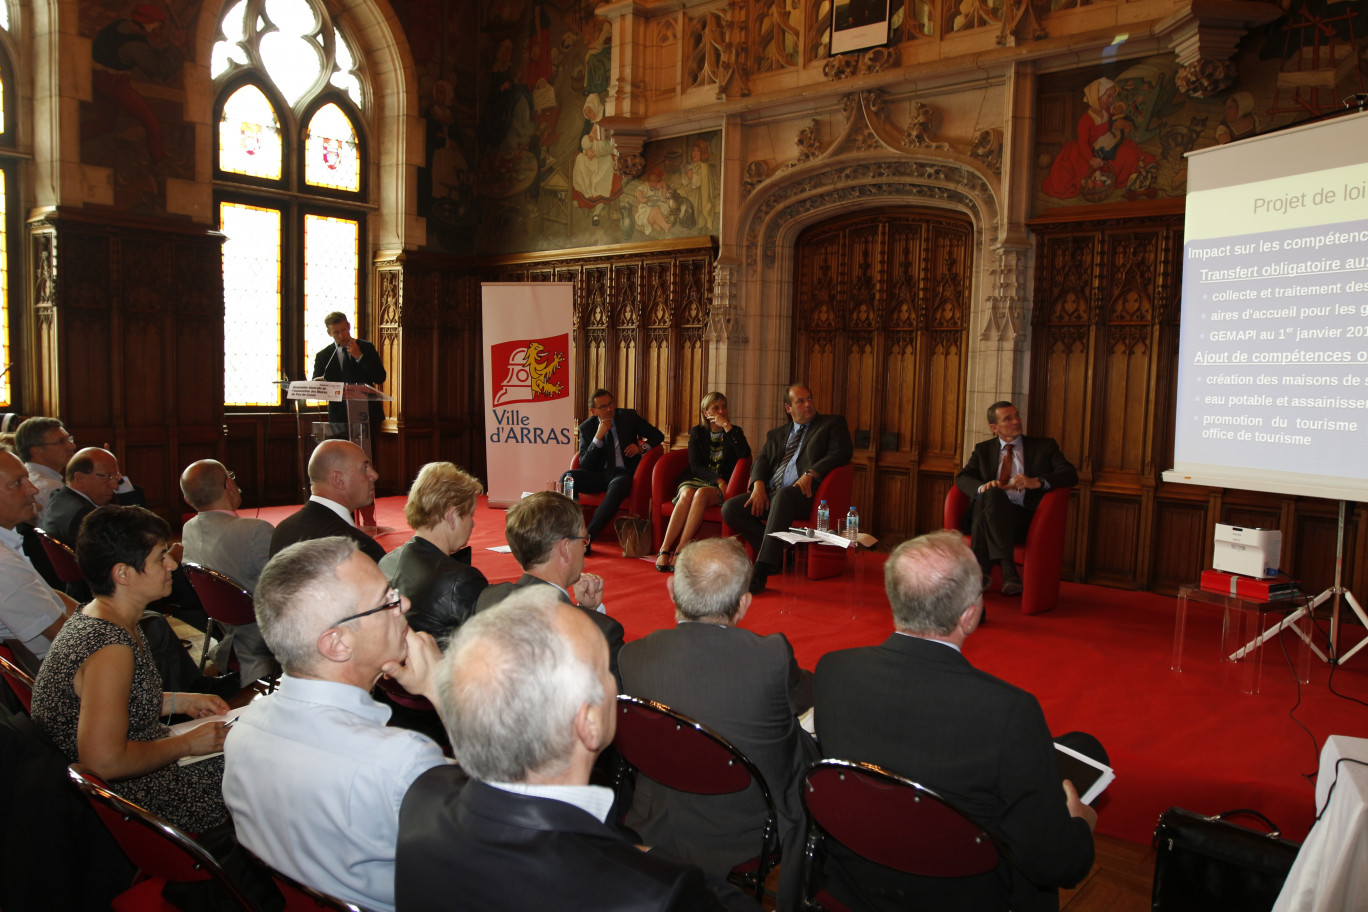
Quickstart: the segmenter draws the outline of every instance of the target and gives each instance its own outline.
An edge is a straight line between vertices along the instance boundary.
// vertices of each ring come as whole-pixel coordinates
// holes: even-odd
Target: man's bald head
[[[86,496],[97,506],[105,506],[113,501],[115,492],[122,480],[116,457],[104,448],[88,447],[76,452],[66,467],[65,478],[68,486]]]
[[[352,442],[343,440],[325,440],[315,449],[309,461],[308,472],[312,493],[336,502],[353,511],[374,502],[374,484],[378,476],[362,449]]]
[[[241,501],[240,495],[225,466],[216,460],[205,459],[194,462],[184,470],[180,480],[180,488],[185,501],[198,512],[214,509],[237,509]]]

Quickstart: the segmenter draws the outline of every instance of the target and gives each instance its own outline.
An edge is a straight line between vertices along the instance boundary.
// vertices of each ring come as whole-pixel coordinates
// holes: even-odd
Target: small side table
[[[1192,603],[1223,609],[1223,622],[1219,661],[1236,665],[1237,678],[1241,691],[1255,695],[1260,692],[1264,647],[1270,645],[1276,652],[1280,626],[1289,628],[1296,637],[1286,639],[1298,681],[1309,682],[1310,654],[1315,647],[1311,642],[1314,627],[1308,614],[1292,617],[1303,606],[1301,602],[1285,599],[1261,602],[1192,587],[1182,587],[1178,595],[1171,670],[1181,671],[1188,610]]]
[[[783,601],[780,614],[794,614],[797,606],[802,602],[822,599],[849,606],[852,620],[863,603],[865,571],[864,548],[859,543],[845,548],[815,538],[794,541],[785,550],[785,563],[782,577]]]

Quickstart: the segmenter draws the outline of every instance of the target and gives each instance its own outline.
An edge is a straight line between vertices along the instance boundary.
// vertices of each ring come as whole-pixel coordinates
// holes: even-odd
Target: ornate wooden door
[[[795,250],[795,311],[792,377],[811,386],[819,411],[844,414],[854,437],[854,501],[862,516],[862,528],[889,543],[941,525],[942,500],[956,470],[964,407],[966,338],[974,232],[970,220],[939,210],[892,208],[862,211],[813,226],[800,235]]]

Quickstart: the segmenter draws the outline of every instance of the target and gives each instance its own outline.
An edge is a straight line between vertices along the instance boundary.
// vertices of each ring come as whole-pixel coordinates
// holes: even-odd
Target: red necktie
[[[1005,444],[1004,451],[998,477],[998,484],[1002,487],[1007,487],[1011,480],[1013,473],[1013,459],[1012,457],[1014,446],[1013,444]]]

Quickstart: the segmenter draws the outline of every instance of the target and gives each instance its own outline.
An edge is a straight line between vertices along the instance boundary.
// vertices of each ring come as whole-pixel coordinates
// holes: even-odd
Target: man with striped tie
[[[1013,559],[1014,545],[1025,540],[1031,517],[1045,492],[1054,488],[1075,486],[1078,481],[1075,468],[1065,457],[1053,438],[1024,436],[1018,409],[1007,401],[998,401],[987,408],[989,428],[995,436],[976,445],[969,460],[956,476],[956,485],[973,501],[967,515],[972,548],[982,571],[984,589],[989,585],[992,567],[996,562],[1002,566],[1002,595],[1013,596],[1022,593],[1022,584]]]
[[[750,586],[751,593],[763,592],[769,575],[781,570],[783,542],[768,533],[787,530],[794,521],[810,514],[814,491],[822,479],[832,470],[850,462],[854,450],[844,416],[818,414],[810,389],[795,383],[786,390],[784,408],[792,420],[768,432],[763,448],[752,464],[750,493],[728,499],[721,508],[725,521],[742,536],[757,554]]]

